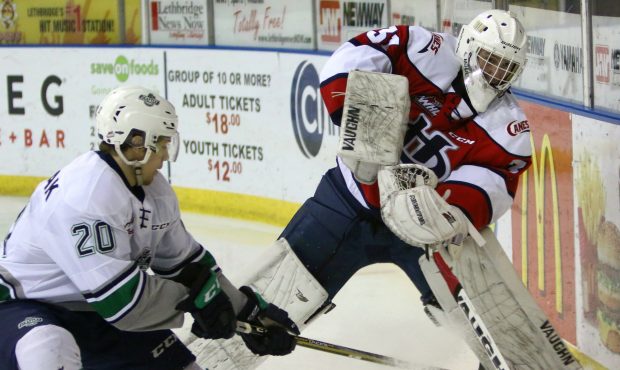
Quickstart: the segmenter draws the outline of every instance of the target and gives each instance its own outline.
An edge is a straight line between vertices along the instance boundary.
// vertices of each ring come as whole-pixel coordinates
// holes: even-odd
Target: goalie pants
[[[1,370],[18,370],[15,348],[19,340],[31,330],[42,325],[54,325],[64,328],[70,332],[79,347],[84,369],[112,370],[124,369],[141,370],[179,370],[194,362],[195,357],[170,330],[163,330],[140,332],[121,331],[105,321],[100,315],[94,312],[70,311],[64,308],[34,300],[17,300],[0,303],[0,365]],[[32,353],[32,357],[38,354]]]
[[[422,248],[409,246],[392,233],[383,222],[378,211],[373,211],[363,208],[348,191],[340,171],[336,168],[330,170],[324,175],[313,196],[306,201],[294,216],[281,235],[287,240],[301,261],[328,293],[330,301],[356,271],[366,266],[377,263],[394,263],[403,270],[421,293],[421,299],[424,304],[433,297],[431,290],[423,275],[418,260],[425,253]]]

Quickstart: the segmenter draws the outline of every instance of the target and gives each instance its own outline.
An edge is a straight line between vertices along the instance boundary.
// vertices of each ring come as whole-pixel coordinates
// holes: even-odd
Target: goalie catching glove
[[[378,174],[380,195],[381,215],[384,222],[391,231],[403,241],[413,246],[423,246],[447,243],[460,244],[467,235],[469,221],[460,209],[447,203],[434,189],[437,184],[437,177],[431,170],[423,166],[414,164],[402,164],[383,168]]]
[[[293,351],[296,345],[295,337],[288,333],[300,334],[298,327],[289,317],[287,312],[270,303],[268,303],[256,292],[246,285],[239,289],[248,299],[246,306],[242,309],[237,318],[242,321],[269,329],[262,335],[239,333],[248,348],[255,354],[260,356],[265,355],[274,355],[278,356],[285,355]]]

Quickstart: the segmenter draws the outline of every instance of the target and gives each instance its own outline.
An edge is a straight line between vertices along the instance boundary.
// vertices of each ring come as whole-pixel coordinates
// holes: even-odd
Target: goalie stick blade
[[[293,335],[297,345],[307,348],[317,350],[351,358],[404,369],[427,370],[449,370],[444,368],[409,362],[391,357],[364,351],[307,338]],[[260,335],[265,335],[268,329],[266,328],[250,324],[245,322],[237,321],[237,333]]]

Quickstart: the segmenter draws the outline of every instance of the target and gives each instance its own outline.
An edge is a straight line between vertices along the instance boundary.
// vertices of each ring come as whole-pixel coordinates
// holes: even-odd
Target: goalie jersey
[[[417,26],[394,26],[389,28],[371,31],[355,37],[336,50],[321,71],[321,94],[334,124],[340,125],[346,88],[348,72],[354,69],[404,75],[409,81],[409,92],[411,100],[410,119],[401,154],[401,162],[422,164],[433,170],[441,181],[436,190],[443,195],[449,190],[448,203],[460,207],[478,229],[496,220],[510,208],[518,183],[518,177],[531,163],[531,147],[528,121],[510,91],[499,97],[482,113],[467,121],[448,130],[433,127],[431,118],[439,112],[446,92],[459,91],[458,84],[461,65],[455,52],[456,38],[449,34],[432,32]],[[338,157],[338,166],[348,186],[342,191],[351,193],[363,207],[372,210],[380,208],[378,184],[365,185],[355,180],[350,171]]]
[[[172,277],[190,262],[213,257],[185,230],[181,221],[177,200],[171,186],[159,171],[150,185],[142,187],[130,187],[117,164],[109,155],[99,152],[88,152],[80,156],[37,187],[27,205],[21,212],[3,243],[0,261],[0,301],[12,299],[33,299],[61,305],[74,310],[95,310],[109,322],[124,330],[152,330],[182,326],[183,313],[173,308],[188,292],[183,285],[161,277]],[[148,267],[157,274],[147,274]]]

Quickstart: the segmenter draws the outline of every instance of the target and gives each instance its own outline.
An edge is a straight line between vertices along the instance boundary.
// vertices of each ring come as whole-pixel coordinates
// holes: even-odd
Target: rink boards
[[[3,85],[0,89],[0,194],[29,194],[36,183],[79,154],[96,148],[94,110],[105,94],[120,84],[141,85],[157,90],[174,104],[180,117],[181,148],[178,161],[165,171],[178,191],[182,209],[263,221],[283,226],[301,203],[310,196],[324,171],[333,166],[337,135],[320,100],[318,75],[327,57],[315,54],[211,49],[81,47],[67,48],[15,47],[0,49]],[[620,349],[608,338],[620,321],[606,298],[620,282],[620,266],[615,266],[608,249],[619,243],[620,207],[620,153],[617,149],[620,133],[620,126],[575,113],[551,108],[525,96],[523,103],[532,133],[533,165],[522,179],[512,210],[496,224],[497,235],[522,279],[564,339],[576,346],[580,352],[608,367],[620,363]]]

